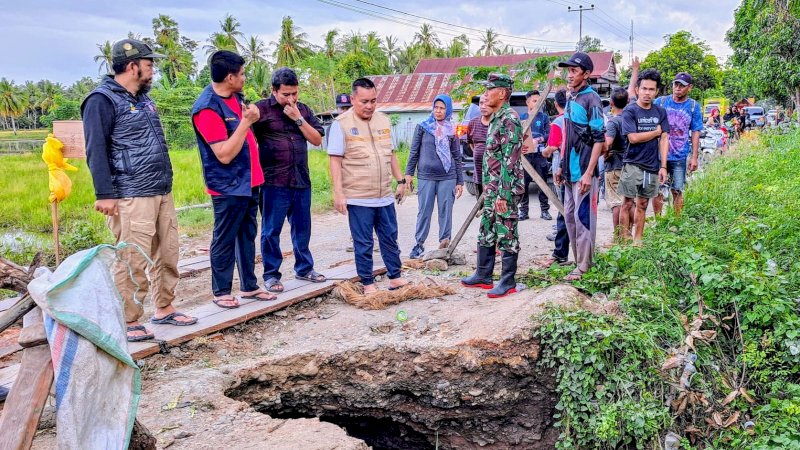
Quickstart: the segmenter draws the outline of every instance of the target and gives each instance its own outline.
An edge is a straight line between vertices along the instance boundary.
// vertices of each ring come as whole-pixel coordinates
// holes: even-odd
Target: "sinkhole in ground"
[[[552,374],[537,367],[539,346],[529,338],[499,343],[478,341],[447,348],[416,350],[388,348],[354,351],[333,355],[302,355],[267,363],[238,373],[240,381],[225,392],[229,397],[249,403],[258,411],[276,418],[317,418],[336,424],[377,450],[398,450],[435,448],[444,449],[553,449],[558,434],[552,425],[556,399]]]

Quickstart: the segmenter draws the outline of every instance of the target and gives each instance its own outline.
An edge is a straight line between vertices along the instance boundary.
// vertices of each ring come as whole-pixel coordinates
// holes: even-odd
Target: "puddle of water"
[[[0,234],[0,251],[5,254],[11,253],[14,254],[22,254],[33,253],[49,246],[49,243],[45,237],[37,234],[20,231],[7,231]]]
[[[0,153],[16,153],[37,152],[41,152],[44,141],[42,140],[0,140]]]

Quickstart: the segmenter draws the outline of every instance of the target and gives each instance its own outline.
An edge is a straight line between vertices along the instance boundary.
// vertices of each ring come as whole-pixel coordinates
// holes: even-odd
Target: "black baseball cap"
[[[154,52],[150,46],[144,42],[133,39],[124,39],[114,43],[112,47],[112,64],[125,63],[137,59],[159,59],[164,58],[164,55]]]
[[[558,67],[579,67],[584,70],[593,71],[594,66],[592,61],[588,54],[581,52],[575,52],[567,61],[558,63]]]
[[[691,84],[693,84],[693,80],[692,76],[688,73],[684,72],[679,72],[675,77],[673,81],[673,82],[677,82],[683,85],[683,86],[687,86]]]
[[[336,106],[339,107],[352,106],[350,95],[346,93],[341,93],[343,94],[338,94],[335,99]]]

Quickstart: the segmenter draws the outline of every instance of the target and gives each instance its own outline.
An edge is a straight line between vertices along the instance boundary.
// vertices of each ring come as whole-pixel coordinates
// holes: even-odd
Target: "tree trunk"
[[[796,88],[793,96],[794,108],[795,112],[796,112],[800,111],[800,87]],[[798,120],[799,123],[800,121],[800,113],[797,114]],[[791,117],[787,119],[791,120]]]
[[[10,117],[12,126],[13,134],[16,135],[17,133],[15,121],[13,115]]]

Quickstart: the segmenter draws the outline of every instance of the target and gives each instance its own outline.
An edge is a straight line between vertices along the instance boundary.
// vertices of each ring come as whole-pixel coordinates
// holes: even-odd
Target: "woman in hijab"
[[[418,197],[419,207],[416,224],[416,244],[410,254],[410,258],[419,258],[424,251],[424,244],[429,232],[434,203],[438,205],[439,248],[447,247],[451,238],[452,222],[452,210],[455,199],[461,196],[463,189],[462,157],[459,140],[455,135],[455,127],[452,121],[452,99],[447,95],[441,94],[434,99],[432,115],[416,126],[405,174],[406,181],[410,184],[416,171],[418,182]]]

